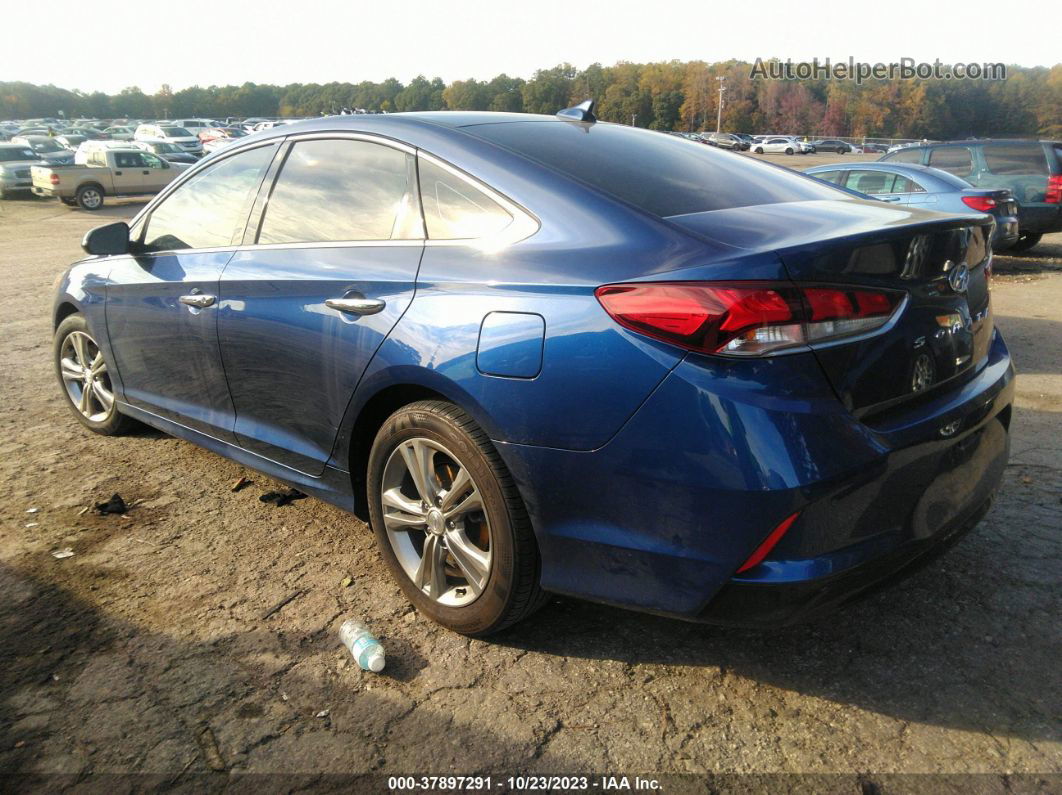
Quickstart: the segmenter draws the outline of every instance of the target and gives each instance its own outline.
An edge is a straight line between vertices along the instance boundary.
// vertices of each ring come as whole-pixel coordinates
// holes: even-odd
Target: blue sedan
[[[788,170],[659,133],[598,122],[586,103],[553,116],[485,113],[419,113],[315,119],[244,138],[181,175],[131,221],[95,228],[82,243],[89,256],[73,265],[60,282],[53,311],[55,372],[72,417],[97,434],[118,434],[139,421],[243,463],[370,521],[382,558],[419,612],[458,632],[483,636],[527,617],[554,592],[694,620],[771,626],[815,615],[930,557],[975,525],[990,505],[1007,463],[1014,376],[1007,347],[993,324],[989,296],[991,219],[978,212],[946,215],[866,199]]]
[[[999,251],[1009,248],[1017,242],[1019,237],[1018,205],[1011,191],[1007,189],[979,189],[960,178],[940,169],[922,165],[874,162],[870,163],[842,163],[818,166],[804,170],[806,174],[883,201],[942,212],[968,213],[972,210],[992,215],[996,225],[992,240],[993,249]]]

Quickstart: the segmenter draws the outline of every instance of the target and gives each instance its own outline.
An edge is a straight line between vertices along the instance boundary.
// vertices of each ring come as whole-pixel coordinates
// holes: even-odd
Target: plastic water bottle
[[[379,641],[363,623],[350,619],[342,624],[339,631],[339,637],[342,643],[350,652],[362,670],[377,672],[382,671],[385,666],[385,652]]]

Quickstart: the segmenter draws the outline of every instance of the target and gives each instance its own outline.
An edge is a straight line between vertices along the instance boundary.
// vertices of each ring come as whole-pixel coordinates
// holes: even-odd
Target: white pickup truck
[[[59,198],[63,203],[92,211],[100,209],[103,205],[105,196],[120,197],[151,195],[158,192],[184,171],[187,166],[168,162],[157,156],[139,149],[129,148],[90,152],[86,166],[32,166],[31,171],[33,192],[38,195]]]

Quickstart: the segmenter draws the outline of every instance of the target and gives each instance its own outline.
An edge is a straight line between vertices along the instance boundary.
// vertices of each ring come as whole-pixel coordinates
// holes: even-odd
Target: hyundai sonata
[[[989,308],[991,219],[980,214],[946,215],[866,200],[791,171],[664,134],[598,122],[586,103],[554,117],[488,113],[422,113],[328,118],[285,126],[234,142],[173,182],[131,221],[93,229],[82,243],[90,256],[72,266],[61,282],[54,308],[56,373],[74,417],[94,432],[115,435],[136,420],[211,449],[370,520],[384,561],[418,610],[454,631],[481,635],[509,626],[558,593],[690,619],[769,626],[815,615],[924,560],[973,526],[988,508],[1007,461],[1014,370]]]

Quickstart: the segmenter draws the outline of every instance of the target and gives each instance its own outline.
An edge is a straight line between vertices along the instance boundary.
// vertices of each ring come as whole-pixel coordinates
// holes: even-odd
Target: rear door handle
[[[179,302],[192,307],[201,308],[211,307],[216,301],[216,296],[199,294],[193,294],[191,295],[184,295],[179,297]]]
[[[372,315],[380,312],[385,308],[386,304],[385,300],[360,297],[349,297],[347,298],[335,298],[326,300],[324,304],[328,307],[344,313],[362,315]]]

